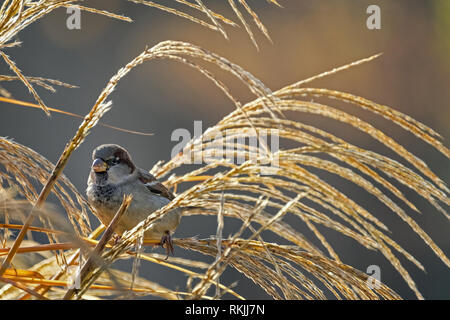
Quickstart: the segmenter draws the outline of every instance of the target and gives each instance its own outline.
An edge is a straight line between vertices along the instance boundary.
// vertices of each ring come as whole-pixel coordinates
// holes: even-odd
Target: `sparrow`
[[[94,213],[104,226],[108,226],[121,205],[124,195],[132,194],[133,199],[128,209],[120,219],[115,231],[120,236],[126,231],[131,229],[152,213],[168,204],[176,196],[169,190],[150,173],[135,166],[127,150],[117,144],[103,144],[94,149],[92,155],[93,161],[88,179],[86,192],[88,201],[94,209]],[[161,217],[154,221],[153,226],[144,233],[144,240],[160,240],[160,245],[166,248],[168,258],[169,251],[173,254],[172,234],[179,224],[181,219],[181,208],[174,208]]]

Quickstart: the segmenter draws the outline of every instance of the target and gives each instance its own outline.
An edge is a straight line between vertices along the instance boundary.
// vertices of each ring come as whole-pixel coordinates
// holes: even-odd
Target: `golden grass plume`
[[[387,226],[374,213],[317,175],[313,169],[319,169],[346,179],[375,197],[408,225],[449,268],[450,262],[446,255],[408,213],[397,204],[398,200],[414,211],[419,211],[395,184],[405,185],[430,203],[449,219],[445,207],[450,204],[447,186],[425,163],[389,136],[369,123],[330,104],[336,99],[380,115],[424,141],[448,158],[450,153],[442,143],[438,134],[420,122],[387,106],[348,93],[320,88],[305,88],[311,81],[373,60],[377,55],[346,65],[274,91],[243,68],[220,56],[191,43],[176,41],[165,41],[145,50],[116,73],[101,92],[71,140],[67,144],[55,166],[38,153],[8,138],[0,138],[0,165],[2,202],[18,209],[24,200],[31,204],[19,234],[10,247],[5,240],[0,255],[5,257],[0,269],[0,281],[8,283],[0,289],[0,298],[98,298],[116,294],[146,294],[172,299],[191,298],[218,299],[226,293],[244,299],[231,285],[220,284],[220,275],[229,267],[235,268],[276,299],[324,299],[330,293],[339,299],[400,299],[399,295],[382,283],[370,287],[370,276],[344,263],[321,230],[326,227],[355,240],[365,248],[381,252],[398,272],[418,298],[423,298],[414,281],[398,259],[403,256],[423,270],[422,264],[395,241]],[[155,212],[112,245],[96,241],[102,229],[92,231],[87,216],[90,206],[62,173],[70,157],[112,105],[108,98],[119,82],[136,66],[156,59],[167,59],[185,64],[199,71],[210,80],[231,100],[235,110],[186,145],[182,152],[166,163],[159,163],[150,171],[172,188],[186,181],[198,181],[195,185],[180,193],[166,206]],[[175,245],[216,258],[213,263],[177,258],[165,261],[156,256],[139,252],[134,249],[144,231],[161,215],[176,206],[188,208],[185,215],[218,215],[217,235],[208,239],[175,239]],[[14,34],[57,7],[75,5],[73,1],[34,2],[13,0],[5,2],[0,10],[0,50],[16,45],[9,42]],[[289,119],[284,115],[291,112],[317,115],[349,124],[378,141],[399,155],[409,166],[381,154],[356,146],[321,128]],[[127,273],[110,268],[114,260],[131,258],[144,260],[187,274],[187,291],[172,290],[137,276],[137,269]],[[44,204],[51,193],[55,195],[66,213],[74,231],[70,242],[59,242],[60,225],[45,222],[43,227],[31,225],[45,208]],[[243,105],[211,70],[213,66],[227,71],[244,84],[256,98]],[[32,87],[32,83],[46,87],[65,84],[40,78],[24,76],[7,55],[0,51],[3,58],[16,75],[2,77],[3,81],[19,79],[29,88],[38,103],[45,111],[50,112]],[[16,255],[58,249],[57,254],[25,270],[9,268]],[[207,26],[227,36],[219,23],[234,24],[229,20],[208,9],[202,1],[176,1],[204,13],[212,22]],[[257,138],[262,143],[261,135],[274,136],[293,143],[295,147],[272,150],[264,144],[259,148],[247,146],[241,137]],[[325,252],[283,219],[288,214],[302,221],[319,240]],[[225,218],[236,218],[243,222],[239,231],[227,239],[221,238]],[[23,244],[31,230],[49,235],[49,243],[25,248]],[[77,294],[69,289],[71,266],[78,266],[78,270],[86,269]],[[173,171],[192,159],[200,156],[206,164],[185,174],[177,175]],[[273,232],[288,241],[289,245],[265,242],[263,232]],[[9,240],[13,228],[4,209],[3,238]],[[256,15],[244,0],[239,0],[263,33],[268,34]],[[252,34],[233,0],[228,2],[256,45]],[[162,8],[149,1],[132,0],[199,22],[167,7]],[[222,157],[224,149],[243,161],[237,164]],[[327,103],[312,102],[310,97],[326,98]],[[12,187],[19,196],[14,198],[7,189]],[[242,237],[247,228],[252,232],[248,238]],[[380,185],[388,189],[392,195],[384,193]],[[93,257],[83,262],[82,256]],[[89,250],[94,244],[98,250]]]

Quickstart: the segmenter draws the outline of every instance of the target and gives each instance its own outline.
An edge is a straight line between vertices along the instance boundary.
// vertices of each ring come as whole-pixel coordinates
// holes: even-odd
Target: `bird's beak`
[[[108,168],[106,162],[99,158],[98,158],[93,161],[92,168],[94,171],[95,172],[105,172]]]

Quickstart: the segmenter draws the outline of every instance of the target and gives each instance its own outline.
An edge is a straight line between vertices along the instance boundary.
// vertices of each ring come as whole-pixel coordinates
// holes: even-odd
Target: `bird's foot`
[[[167,255],[165,259],[166,261],[168,258],[170,253],[174,254],[174,251],[172,238],[169,231],[165,231],[165,232],[161,239],[160,244],[163,248],[165,247]]]
[[[119,241],[121,239],[121,235],[115,234],[112,236],[112,239],[113,245],[116,245]]]

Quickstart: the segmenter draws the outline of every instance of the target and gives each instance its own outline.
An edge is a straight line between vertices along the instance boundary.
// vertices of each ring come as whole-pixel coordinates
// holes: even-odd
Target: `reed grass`
[[[273,91],[249,72],[221,56],[188,42],[164,41],[140,53],[112,76],[54,165],[37,152],[11,139],[0,137],[0,206],[4,217],[1,256],[5,257],[0,268],[0,281],[6,283],[0,290],[0,299],[92,299],[121,296],[148,295],[171,299],[213,299],[228,294],[240,299],[245,298],[230,285],[221,284],[220,277],[227,268],[235,268],[275,299],[324,299],[330,294],[339,299],[402,299],[396,292],[382,283],[374,287],[368,285],[369,275],[344,263],[322,230],[326,227],[352,239],[367,249],[380,252],[392,265],[419,299],[423,297],[412,278],[398,258],[403,257],[420,269],[425,270],[420,261],[395,241],[395,237],[372,209],[363,207],[358,201],[321,178],[313,169],[336,175],[362,188],[405,222],[446,266],[450,268],[450,259],[399,203],[416,212],[420,210],[396,185],[407,186],[448,218],[445,208],[450,205],[446,184],[424,162],[388,135],[371,124],[332,105],[333,101],[339,100],[381,116],[425,142],[449,159],[450,151],[443,145],[441,136],[429,127],[392,108],[349,93],[305,86],[315,80],[372,61],[377,55],[356,61]],[[157,163],[150,171],[172,189],[187,181],[197,183],[177,195],[168,205],[153,213],[117,241],[108,243],[115,225],[92,231],[88,217],[91,207],[62,172],[72,155],[112,105],[108,97],[129,72],[143,63],[165,59],[190,66],[205,76],[229,98],[235,110],[187,144],[181,153],[165,163]],[[187,238],[173,240],[176,246],[215,258],[212,263],[174,257],[166,261],[160,257],[135,250],[144,233],[156,219],[175,207],[185,207],[184,215],[217,215],[216,236],[205,239]],[[0,54],[15,75],[0,76],[0,81],[22,80],[46,114],[59,109],[45,107],[32,84],[53,90],[52,85],[71,86],[60,81],[25,76],[3,51],[19,44],[12,41],[14,35],[56,8],[69,6],[127,21],[127,17],[78,5],[76,1],[40,1],[6,0],[0,10]],[[379,153],[356,146],[324,129],[287,118],[287,113],[314,114],[350,125],[394,151],[407,165]],[[172,8],[149,1],[129,0],[174,14],[219,32],[227,39],[222,23],[236,27],[234,22],[208,8],[203,1],[175,1],[206,15],[209,23]],[[188,278],[185,291],[174,290],[138,276],[139,259],[185,274]],[[281,139],[291,141],[296,147],[271,150],[264,144],[264,152],[238,141],[240,137],[255,137],[274,128]],[[226,84],[212,72],[217,67],[231,74],[237,82],[243,82],[255,100],[245,103],[240,102]],[[14,268],[15,256],[54,250],[53,255],[26,269]],[[206,155],[202,166],[185,174],[175,174],[174,170],[200,154]],[[61,222],[46,203],[49,194],[55,195],[66,214],[69,224]],[[321,247],[283,219],[287,214],[304,223],[320,243]],[[229,238],[223,238],[223,226],[230,217],[242,221],[240,229]],[[244,0],[237,1],[252,18],[259,30],[270,40],[268,32],[256,14]],[[224,147],[245,160],[240,165],[215,157]],[[46,234],[49,243],[23,246],[31,231]],[[234,0],[228,2],[256,46],[254,35]],[[133,269],[128,272],[115,270],[111,264],[120,259],[134,259]],[[79,290],[67,289],[73,268],[78,268],[81,279]],[[263,239],[270,231],[283,238],[290,244],[269,243]],[[11,246],[5,241],[12,239],[11,230],[20,228]],[[132,199],[126,199],[118,213],[122,214]],[[326,103],[311,102],[310,97],[321,97]],[[243,237],[245,230],[250,230],[251,236]],[[42,225],[34,224],[37,216]],[[102,240],[96,240],[103,231]],[[384,186],[390,194],[379,187]]]

